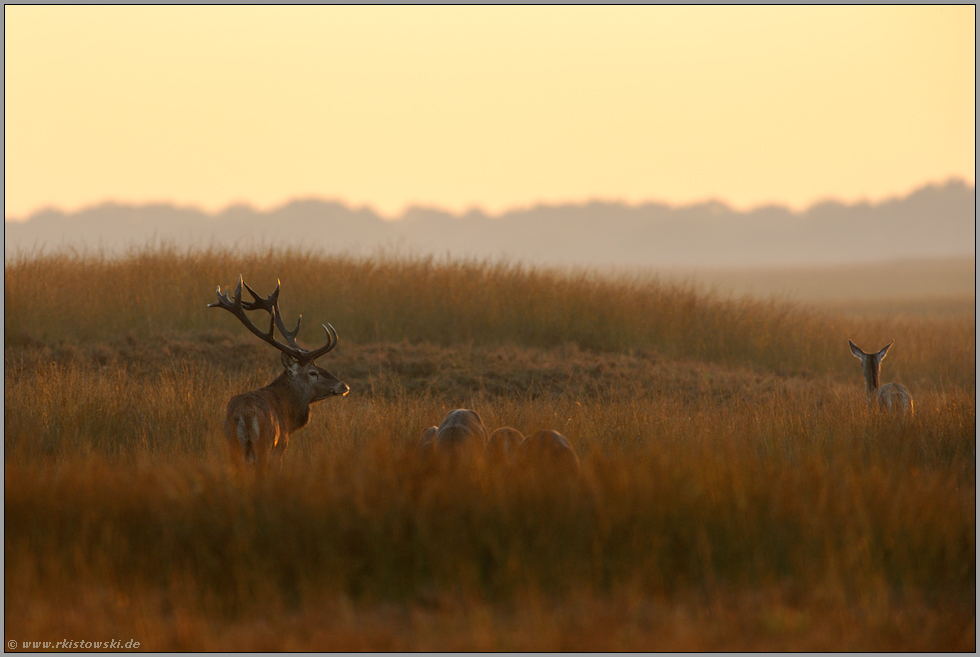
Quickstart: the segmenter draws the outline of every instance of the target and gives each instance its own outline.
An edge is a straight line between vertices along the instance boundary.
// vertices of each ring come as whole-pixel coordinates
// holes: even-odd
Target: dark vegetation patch
[[[631,396],[647,397],[668,394],[698,402],[709,399],[719,402],[741,399],[759,401],[792,387],[797,388],[828,377],[781,377],[758,368],[728,368],[711,363],[673,360],[646,348],[623,353],[587,351],[572,343],[552,349],[472,345],[444,346],[411,342],[359,344],[341,341],[339,347],[318,362],[352,387],[353,394],[389,397],[401,394],[429,393],[437,398],[462,399],[476,395],[529,400],[544,397],[610,399]],[[104,370],[122,371],[135,380],[158,377],[161,373],[209,368],[234,376],[247,376],[268,382],[282,372],[278,352],[252,337],[216,332],[146,336],[127,335],[102,342],[80,342],[63,340],[49,346],[33,339],[5,347],[5,373],[13,379],[50,366],[93,372]],[[858,373],[844,384],[860,384]]]

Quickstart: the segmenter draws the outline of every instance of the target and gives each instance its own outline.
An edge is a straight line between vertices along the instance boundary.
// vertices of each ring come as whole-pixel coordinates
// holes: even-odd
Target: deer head
[[[869,393],[876,391],[879,386],[881,361],[885,358],[887,352],[894,341],[887,345],[878,352],[870,354],[865,352],[852,341],[848,340],[852,354],[857,358],[861,360],[867,387]]]
[[[301,327],[302,314],[298,319],[295,328],[289,331],[282,320],[278,304],[280,285],[278,279],[276,289],[267,297],[261,297],[244,282],[241,276],[232,299],[222,293],[219,285],[216,291],[218,300],[207,307],[221,307],[232,313],[255,335],[282,352],[281,359],[285,370],[284,374],[294,385],[298,400],[307,404],[336,395],[345,396],[349,391],[349,387],[323,368],[317,366],[314,361],[337,346],[339,337],[331,324],[322,325],[327,335],[327,343],[316,350],[308,350],[299,346],[295,339]],[[264,310],[270,314],[270,323],[268,331],[263,331],[253,324],[245,312],[254,310]],[[252,296],[253,301],[242,301],[242,287]],[[285,340],[285,344],[276,340],[274,333],[277,328]]]

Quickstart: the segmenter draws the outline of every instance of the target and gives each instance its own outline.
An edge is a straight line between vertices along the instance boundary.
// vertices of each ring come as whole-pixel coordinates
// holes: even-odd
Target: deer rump
[[[285,440],[281,440],[280,421],[272,403],[256,391],[234,396],[228,403],[224,431],[230,445],[234,449],[236,445],[235,437],[245,463],[254,464],[264,462],[265,458],[275,450],[281,452],[285,449]]]
[[[430,427],[423,432],[420,445],[424,449],[436,449],[440,451],[453,452],[472,449],[484,449],[488,440],[488,433],[482,419],[477,412],[467,409],[456,409],[448,413],[438,427]]]
[[[487,445],[487,453],[492,463],[505,463],[514,458],[525,439],[524,435],[519,431],[513,427],[505,426],[497,429],[491,433]]]
[[[541,430],[526,438],[520,445],[519,456],[524,463],[539,468],[551,469],[557,472],[569,474],[580,472],[579,460],[574,450],[566,437],[557,431],[549,430]]]

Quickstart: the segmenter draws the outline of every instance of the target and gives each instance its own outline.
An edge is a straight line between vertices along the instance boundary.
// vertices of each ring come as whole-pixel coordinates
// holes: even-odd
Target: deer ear
[[[850,340],[848,340],[852,354],[863,362],[868,355]]]
[[[877,357],[879,361],[884,359],[888,350],[892,345],[894,341],[892,341],[877,353]]]
[[[281,361],[284,367],[291,372],[295,374],[298,370],[300,366],[299,362],[295,359],[289,355],[283,352],[281,355]]]

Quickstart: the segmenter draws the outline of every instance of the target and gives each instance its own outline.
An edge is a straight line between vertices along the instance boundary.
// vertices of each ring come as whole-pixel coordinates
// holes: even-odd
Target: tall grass
[[[202,434],[182,436],[186,426],[159,427],[158,415],[174,402],[151,403],[144,420],[124,412],[117,425],[73,429],[50,455],[31,455],[30,435],[11,422],[23,442],[10,445],[5,468],[5,538],[7,599],[72,599],[75,589],[105,591],[113,598],[144,601],[130,613],[159,623],[174,606],[217,627],[249,619],[260,623],[274,608],[288,614],[341,600],[368,606],[382,603],[436,605],[445,597],[507,605],[538,595],[556,601],[583,591],[601,600],[625,590],[646,598],[674,600],[694,592],[712,599],[740,592],[782,591],[778,599],[804,611],[823,604],[863,610],[953,606],[968,615],[975,599],[975,413],[971,398],[922,400],[920,414],[910,426],[887,422],[846,401],[820,413],[820,400],[805,392],[762,407],[699,408],[682,399],[583,403],[564,399],[476,403],[491,426],[561,427],[583,457],[582,477],[560,481],[540,472],[485,467],[448,471],[419,458],[413,445],[419,429],[444,413],[437,400],[408,397],[393,401],[354,399],[316,409],[314,424],[295,436],[282,472],[264,479],[243,478],[227,465],[214,418]],[[89,409],[106,389],[94,384],[75,404]],[[166,381],[143,391],[150,402],[170,387]],[[91,442],[112,435],[119,449]],[[205,374],[191,378],[193,389],[213,379]],[[186,415],[198,418],[203,404],[190,404]],[[948,645],[935,635],[924,646]]]
[[[691,444],[698,439],[719,449],[779,454],[786,458],[830,458],[842,448],[859,446],[905,467],[971,468],[975,447],[975,399],[965,391],[923,392],[917,397],[916,414],[911,423],[894,425],[869,409],[857,386],[843,387],[825,379],[782,383],[777,379],[758,383],[750,373],[729,380],[702,381],[696,390],[686,385],[645,387],[629,378],[612,391],[581,386],[572,393],[559,390],[534,397],[475,389],[458,402],[479,409],[489,427],[511,425],[529,433],[551,427],[569,435],[581,453],[614,449],[648,449],[650,445]],[[9,368],[4,394],[5,422],[4,446],[6,459],[33,461],[96,455],[106,458],[151,459],[201,456],[223,450],[221,427],[225,403],[233,394],[260,386],[272,377],[253,372],[227,373],[214,366],[182,363],[164,368],[152,376],[115,367],[93,369],[77,363],[62,365],[50,363],[31,369]],[[424,389],[409,393],[395,384],[378,395],[363,389],[371,384],[355,384],[349,398],[329,400],[314,406],[311,424],[295,436],[290,451],[345,452],[380,443],[397,450],[414,444],[423,428],[438,423],[454,403]]]
[[[751,300],[731,301],[650,280],[561,273],[504,264],[382,258],[359,260],[283,251],[261,254],[144,250],[120,261],[61,255],[14,259],[5,265],[5,612],[10,633],[129,632],[151,649],[449,649],[842,649],[969,649],[975,646],[976,482],[974,318],[852,319]],[[276,358],[226,313],[207,309],[215,285],[236,283],[238,271],[265,294],[280,276],[286,320],[303,311],[311,342],[317,322],[333,322],[342,336],[328,366],[352,387],[350,396],[316,404],[310,424],[292,437],[281,471],[257,478],[230,466],[220,429],[224,404],[231,395],[267,383],[277,372]],[[556,478],[545,471],[480,464],[455,469],[418,457],[417,436],[456,405],[476,408],[490,428],[555,429],[567,435],[582,460],[580,477]],[[910,422],[896,422],[868,408],[848,337],[871,350],[895,338],[884,376],[912,386],[917,410]],[[288,626],[291,644],[273,643]]]
[[[85,385],[75,401],[62,400],[74,427],[53,445],[51,428],[39,427],[39,447],[18,416],[8,416],[8,434],[20,434],[22,443],[11,445],[6,470],[7,541],[26,541],[36,553],[59,554],[68,546],[94,558],[103,550],[126,576],[173,578],[189,567],[211,594],[238,600],[223,578],[248,576],[277,581],[298,567],[304,586],[350,594],[413,595],[426,583],[512,593],[522,581],[553,591],[578,583],[600,588],[637,577],[655,590],[725,581],[740,584],[792,577],[802,585],[817,586],[830,576],[854,595],[869,581],[941,594],[973,592],[974,430],[972,405],[958,414],[927,399],[913,425],[894,425],[849,404],[822,413],[800,396],[764,408],[694,409],[675,400],[584,404],[560,400],[488,405],[483,410],[489,424],[561,427],[585,457],[582,481],[542,487],[536,479],[488,470],[434,473],[413,452],[418,430],[443,411],[429,399],[380,402],[364,399],[319,409],[314,426],[297,435],[283,475],[264,483],[239,482],[223,465],[216,416],[195,430],[194,422],[164,423],[161,412],[175,407],[169,380],[141,391],[149,403],[130,413],[113,406],[106,386]],[[22,453],[37,449],[67,455],[50,468]],[[181,404],[190,419],[207,415],[202,402]],[[189,381],[194,390],[213,380],[205,374]],[[95,416],[117,416],[113,423],[93,424]],[[8,397],[6,406],[24,411]],[[115,450],[98,441],[115,440]],[[129,460],[111,459],[128,451]]]
[[[589,350],[609,351],[652,350],[671,358],[686,358],[732,365],[751,365],[784,374],[852,372],[855,366],[846,341],[851,338],[870,351],[897,340],[884,369],[907,384],[934,387],[975,385],[975,317],[863,319],[821,314],[785,302],[723,299],[685,286],[634,276],[605,277],[585,270],[570,274],[500,262],[446,261],[392,257],[358,259],[290,250],[243,253],[227,251],[181,251],[165,248],[136,251],[121,260],[63,253],[34,257],[23,255],[5,261],[5,336],[8,343],[106,340],[119,335],[149,336],[159,332],[241,331],[233,317],[205,306],[214,300],[215,286],[234,287],[240,272],[258,292],[268,294],[282,279],[281,307],[287,319],[303,314],[307,324],[302,336],[312,344],[320,338],[317,325],[328,321],[338,328],[342,340],[360,343],[409,341],[448,345],[456,344],[549,347],[572,343]]]
[[[283,474],[268,482],[239,481],[225,465],[218,406],[249,382],[206,367],[169,372],[147,382],[121,372],[55,366],[7,386],[5,393],[6,519],[8,547],[67,567],[79,557],[102,578],[119,572],[158,587],[174,578],[194,582],[203,598],[237,613],[265,585],[280,596],[316,596],[328,591],[356,597],[411,598],[432,587],[507,597],[527,586],[554,594],[581,587],[601,591],[615,585],[638,585],[662,595],[684,588],[775,584],[788,578],[801,587],[828,587],[847,598],[877,586],[894,595],[906,589],[930,596],[974,594],[975,404],[968,394],[933,393],[922,396],[913,422],[899,425],[868,411],[864,401],[821,383],[725,404],[698,403],[682,391],[617,400],[581,397],[472,399],[490,427],[509,424],[528,432],[552,426],[567,434],[585,460],[582,480],[544,484],[535,476],[496,470],[434,472],[414,451],[418,434],[447,410],[441,401],[422,392],[387,400],[364,396],[324,403],[315,410],[313,424],[294,437]]]

